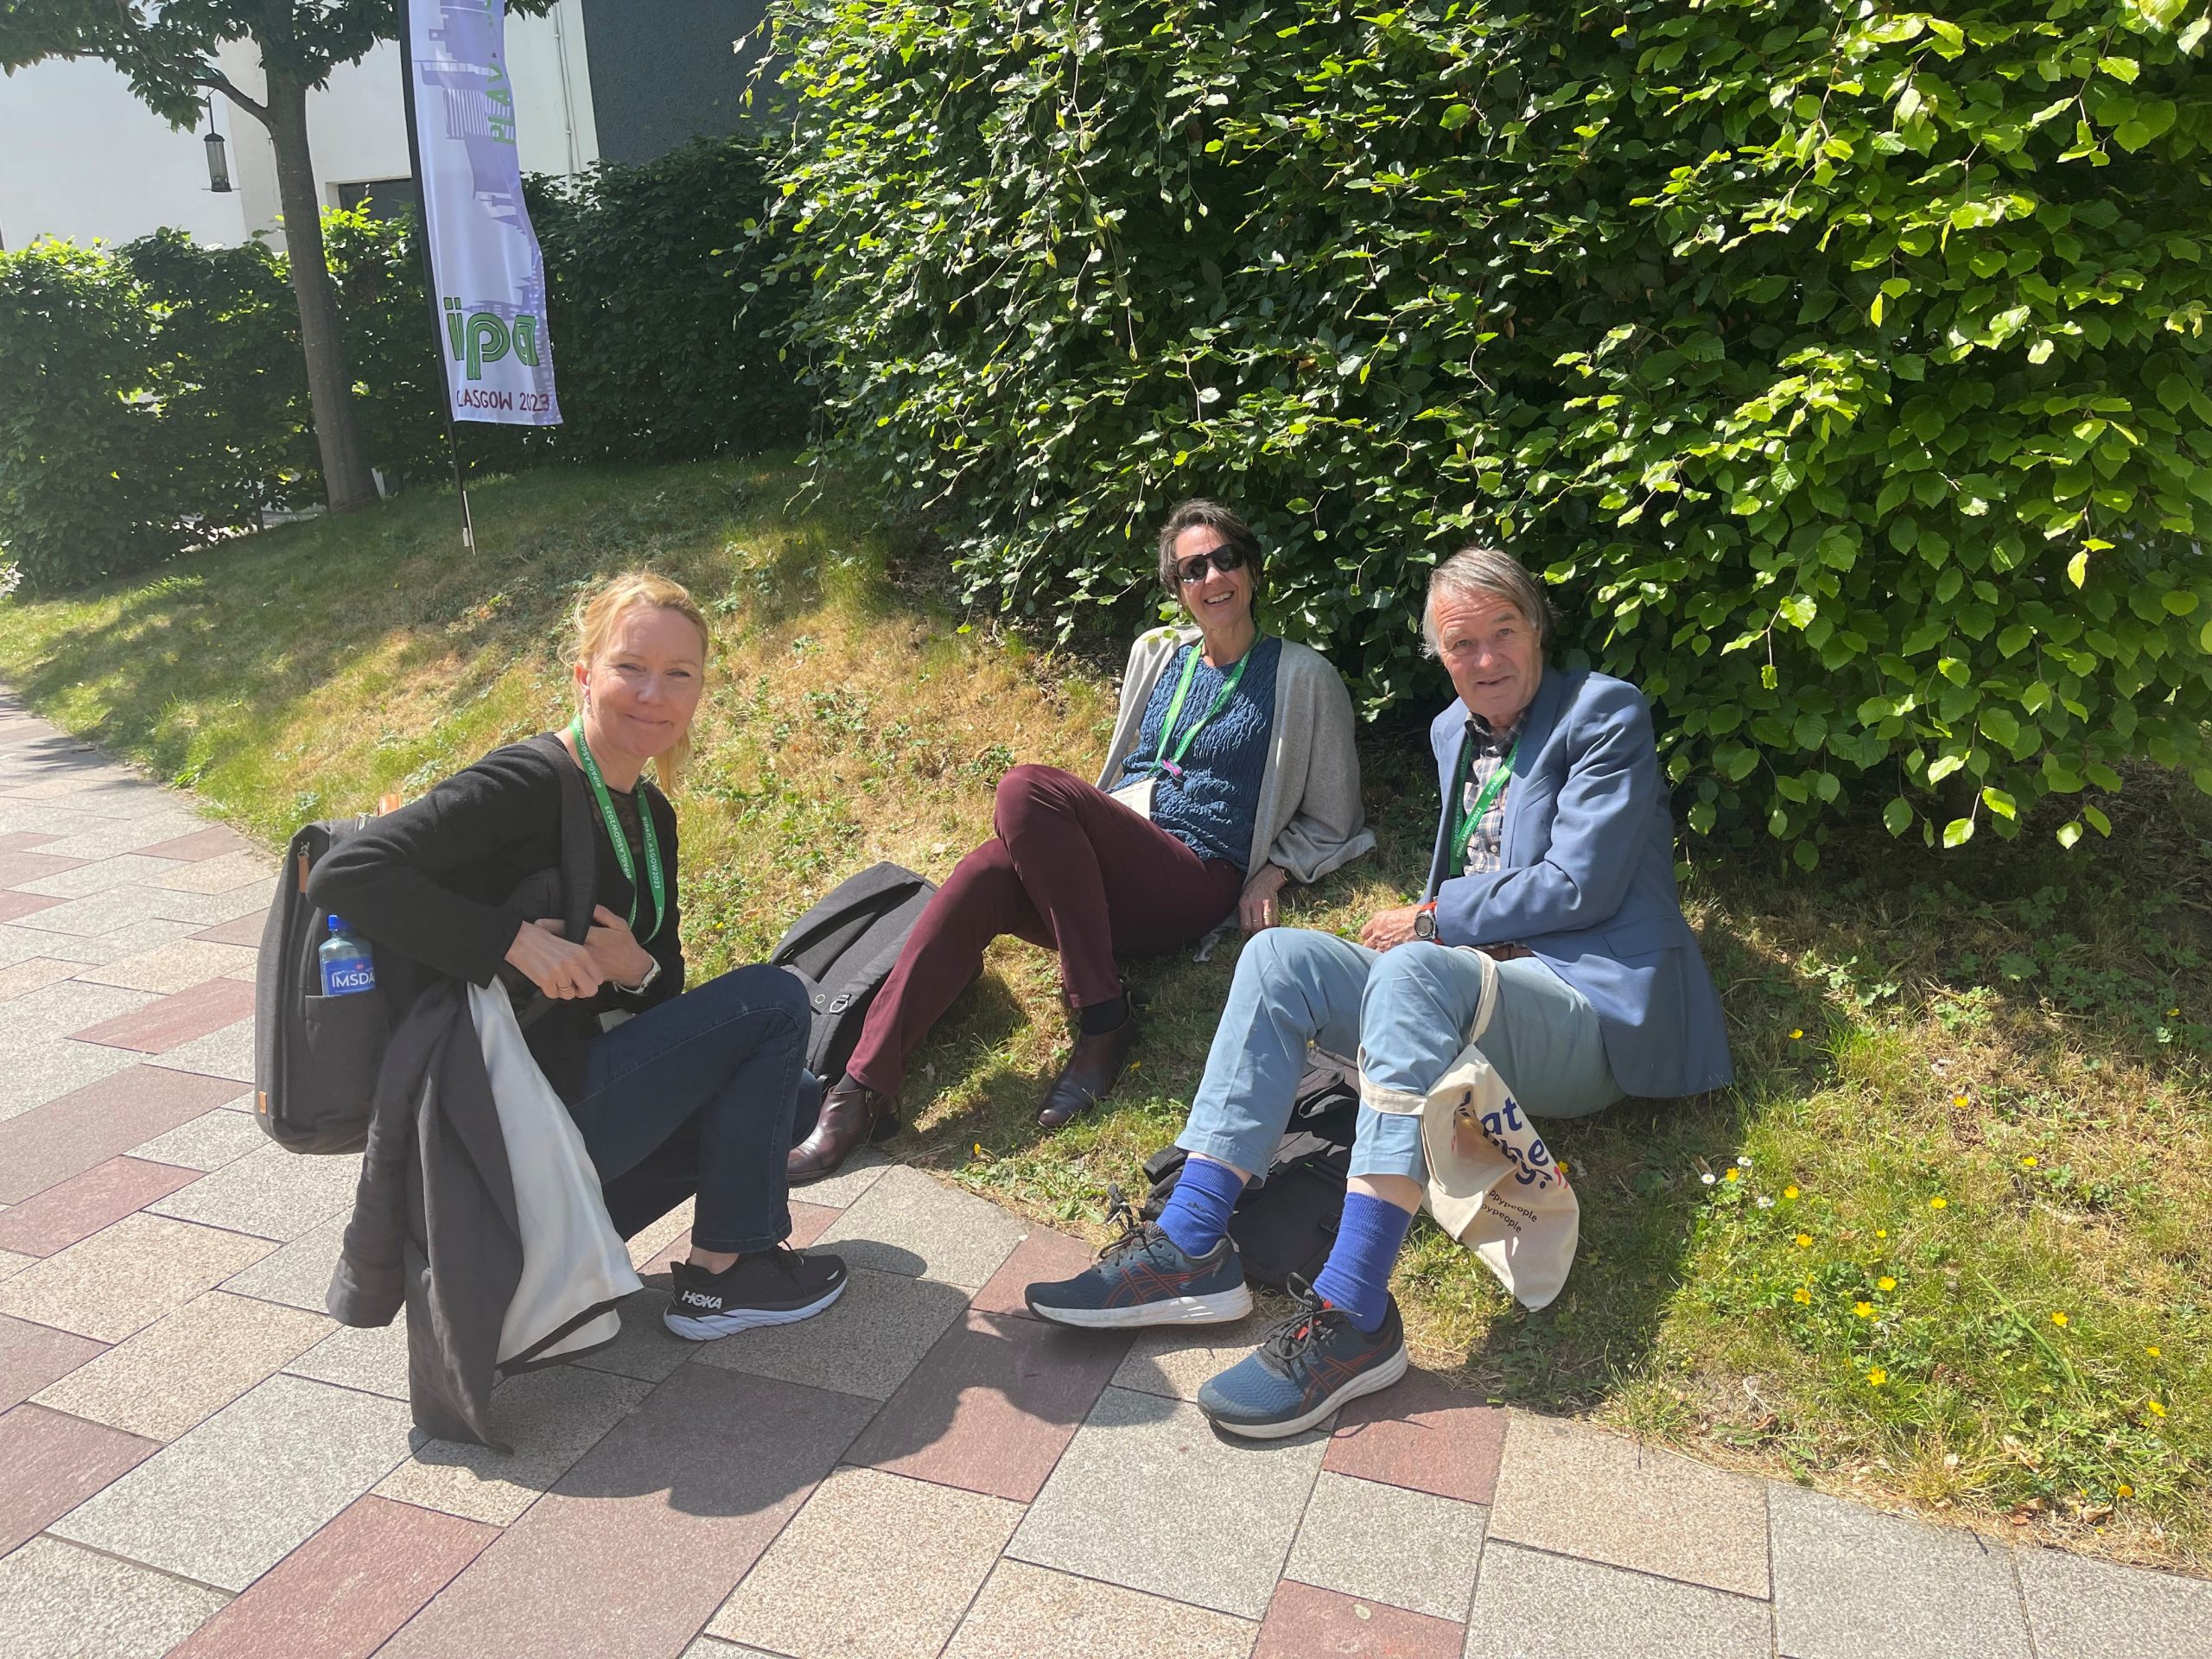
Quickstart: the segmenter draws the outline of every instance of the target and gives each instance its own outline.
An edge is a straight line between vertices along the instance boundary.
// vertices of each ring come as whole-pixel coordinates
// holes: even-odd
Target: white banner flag
[[[522,198],[513,94],[504,54],[504,0],[407,0],[407,23],[423,220],[435,273],[453,416],[457,420],[540,425],[560,423],[546,312],[544,264]]]

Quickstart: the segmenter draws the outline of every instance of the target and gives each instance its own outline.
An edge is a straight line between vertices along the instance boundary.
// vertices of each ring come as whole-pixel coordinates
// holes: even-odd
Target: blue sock
[[[1313,1282],[1314,1293],[1344,1313],[1356,1328],[1370,1334],[1379,1328],[1386,1316],[1389,1276],[1413,1218],[1408,1212],[1370,1195],[1348,1192],[1338,1230],[1326,1263]]]
[[[1224,1236],[1230,1213],[1244,1186],[1243,1178],[1228,1166],[1207,1159],[1193,1158],[1187,1160],[1158,1223],[1164,1234],[1189,1256],[1198,1257],[1211,1252]]]

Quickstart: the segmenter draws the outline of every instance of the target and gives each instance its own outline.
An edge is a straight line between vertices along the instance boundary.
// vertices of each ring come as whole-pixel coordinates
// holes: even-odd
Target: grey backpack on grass
[[[768,960],[798,977],[809,997],[811,1021],[804,1068],[826,1084],[836,1083],[859,1040],[867,1013],[938,885],[887,861],[875,865],[843,881],[789,928]]]
[[[431,970],[371,940],[375,988],[340,996],[321,995],[318,951],[327,933],[327,916],[306,894],[310,872],[331,848],[375,822],[365,816],[306,823],[290,839],[264,925],[257,966],[254,1115],[270,1137],[289,1150],[309,1154],[358,1154],[364,1146],[387,1039]],[[564,936],[579,944],[586,938],[592,914],[596,861],[589,805],[582,777],[556,736],[529,739],[531,747],[550,747],[563,785],[560,904]],[[550,1007],[550,1000],[533,990],[518,1004],[518,1019],[525,1028]]]

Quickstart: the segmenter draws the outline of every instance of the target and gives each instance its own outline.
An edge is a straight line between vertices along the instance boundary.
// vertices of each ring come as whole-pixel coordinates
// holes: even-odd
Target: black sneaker
[[[1265,1439],[1284,1438],[1305,1431],[1352,1399],[1389,1387],[1404,1376],[1408,1361],[1395,1299],[1388,1300],[1384,1321],[1373,1334],[1361,1332],[1341,1311],[1320,1299],[1303,1280],[1293,1275],[1289,1288],[1299,1307],[1249,1357],[1202,1385],[1196,1402],[1217,1428],[1241,1436]]]
[[[747,1254],[723,1273],[714,1274],[682,1261],[671,1266],[674,1295],[663,1319],[669,1331],[689,1340],[707,1341],[751,1328],[799,1322],[825,1310],[840,1297],[849,1281],[844,1262],[833,1254],[808,1255],[780,1245],[769,1250]]]

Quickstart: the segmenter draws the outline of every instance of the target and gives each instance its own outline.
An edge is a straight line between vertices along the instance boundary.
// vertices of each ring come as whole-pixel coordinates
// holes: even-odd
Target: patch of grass
[[[2138,1559],[2203,1567],[2212,1479],[2212,1166],[2205,1128],[2212,1092],[2212,817],[2200,797],[2147,778],[2115,804],[2113,842],[2067,856],[2040,836],[1939,858],[1866,826],[1806,879],[1764,854],[1704,858],[1688,890],[1728,1014],[1739,1083],[1704,1100],[1630,1103],[1553,1135],[1584,1201],[1580,1259],[1560,1301],[1531,1315],[1423,1221],[1397,1280],[1417,1353],[1484,1397],[1599,1418],[1735,1465]],[[991,784],[1017,759],[1094,765],[1114,710],[1099,665],[948,614],[925,593],[940,573],[918,556],[899,575],[883,540],[830,507],[792,508],[798,474],[775,459],[643,472],[552,471],[478,486],[479,556],[461,558],[449,498],[427,496],[234,542],[144,582],[0,610],[0,677],[52,718],[197,791],[232,822],[274,842],[305,817],[365,809],[387,789],[415,792],[487,749],[563,717],[563,614],[578,591],[607,571],[645,562],[690,583],[716,622],[717,652],[694,770],[680,790],[686,945],[695,976],[763,956],[785,924],[848,872],[882,857],[940,876],[989,830]],[[1137,965],[1146,1022],[1138,1065],[1108,1109],[1049,1137],[1031,1119],[1067,1040],[1052,958],[1004,944],[916,1062],[903,1154],[1043,1220],[1096,1229],[1104,1192],[1180,1128],[1237,947],[1200,964],[1180,957]],[[1421,879],[1434,788],[1411,726],[1368,734],[1366,785],[1378,854],[1288,902],[1293,924],[1347,930]]]

